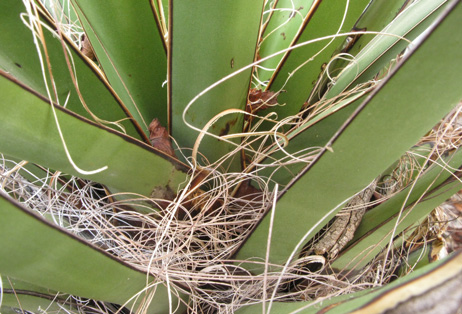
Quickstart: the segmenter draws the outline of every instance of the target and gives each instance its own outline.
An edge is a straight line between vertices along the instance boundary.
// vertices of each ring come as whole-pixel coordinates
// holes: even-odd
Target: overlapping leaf
[[[279,200],[272,229],[272,238],[285,240],[271,242],[270,262],[284,263],[291,254],[296,252],[297,243],[304,238],[306,232],[312,228],[306,239],[313,235],[321,228],[323,219],[326,224],[351,196],[366,186],[416,142],[447,113],[456,105],[462,96],[456,82],[462,79],[462,67],[452,61],[462,57],[462,38],[455,39],[453,30],[462,16],[462,7],[458,6],[448,14],[448,9],[431,30],[425,41],[413,51],[393,74],[385,80],[373,94],[365,100],[328,144],[329,150],[325,148],[323,153],[307,168],[303,176],[299,176]],[[257,256],[264,257],[266,253],[265,238],[267,240],[270,218],[267,215],[241,249],[236,257],[243,259]],[[437,49],[449,40],[453,43],[443,50]],[[289,232],[286,226],[291,226]]]

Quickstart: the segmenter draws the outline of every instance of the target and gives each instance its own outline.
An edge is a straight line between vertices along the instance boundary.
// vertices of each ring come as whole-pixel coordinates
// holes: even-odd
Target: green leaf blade
[[[170,76],[169,80],[172,123],[172,135],[179,143],[180,147],[189,148],[193,147],[199,134],[198,130],[193,130],[183,122],[183,113],[186,109],[185,120],[196,128],[201,129],[214,117],[225,110],[232,109],[245,109],[250,80],[251,69],[246,70],[209,91],[188,108],[189,102],[197,95],[212,84],[243,67],[251,64],[254,60],[263,4],[263,0],[251,1],[244,0],[230,1],[220,1],[208,0],[191,4],[180,1],[171,1],[169,21],[171,25],[169,42],[170,46],[169,65]],[[217,121],[207,131],[218,136],[241,132],[243,124],[243,113],[231,113],[223,116]],[[235,145],[219,141],[215,138],[206,135],[198,149],[210,162],[214,162],[235,148]],[[233,160],[232,170],[236,170],[240,167],[239,160]]]
[[[124,192],[135,192],[148,197],[156,186],[170,189],[176,192],[180,183],[186,179],[186,174],[176,168],[187,170],[186,166],[143,143],[106,128],[93,124],[89,121],[77,116],[62,108],[56,107],[56,114],[70,155],[78,166],[84,170],[89,171],[98,169],[107,165],[108,169],[99,173],[85,175],[77,171],[70,163],[67,157],[53,117],[52,109],[45,99],[33,94],[11,81],[9,77],[0,71],[0,91],[3,96],[0,105],[0,118],[2,125],[0,132],[3,139],[0,143],[0,152],[36,163],[47,167],[92,180]]]
[[[323,67],[323,64],[327,64],[338,47],[345,38],[340,37],[331,41],[329,39],[313,43],[291,51],[285,57],[280,67],[272,79],[268,88],[273,91],[285,90],[278,98],[279,103],[287,105],[271,109],[277,112],[280,119],[294,114],[298,113],[303,106],[315,86],[319,74]],[[318,1],[314,4],[315,10],[306,26],[297,39],[296,44],[335,34],[339,29],[346,10],[348,10],[344,23],[340,30],[340,33],[348,32],[352,29],[358,18],[369,2],[369,0],[361,0],[357,1],[350,1],[348,9],[343,1],[337,1],[333,2],[323,1]],[[302,68],[298,67],[309,60]]]
[[[434,310],[439,311],[444,311],[448,309],[448,304],[432,299],[432,295],[438,295],[442,299],[449,296],[445,301],[450,301],[451,311],[454,304],[451,299],[457,296],[458,289],[450,288],[460,285],[462,258],[462,254],[459,252],[447,258],[427,265],[406,276],[378,289],[366,289],[361,291],[334,297],[318,302],[307,301],[301,302],[272,302],[271,313],[284,314],[291,312],[297,312],[307,314],[316,314],[320,313],[337,314],[351,313],[358,314],[375,314],[388,312],[405,313],[411,313]],[[261,311],[262,304],[254,304],[249,306],[245,306],[237,310],[236,314],[251,314]],[[445,286],[448,282],[449,290],[445,290]],[[268,301],[266,308],[270,307]]]
[[[263,37],[258,52],[260,58],[264,58],[289,47],[296,36],[304,21],[314,1],[304,1],[298,0],[294,1],[288,0],[280,0],[272,10],[271,15],[262,37]],[[274,71],[283,57],[282,53],[281,55],[269,59],[260,63],[261,68],[257,68],[256,75],[261,82],[269,81]]]
[[[117,122],[122,125],[128,135],[139,139],[143,138],[141,129],[130,120],[126,110],[99,73],[95,66],[90,64],[76,49],[75,45],[66,42],[65,44],[69,49],[70,54],[68,56],[71,61],[75,70],[74,74],[78,84],[78,92],[75,86],[70,73],[61,42],[47,28],[42,27],[60,106],[67,104],[67,108],[78,114],[90,119],[94,120],[90,113],[83,107],[79,92],[91,112],[99,118],[111,122]],[[0,67],[22,82],[42,95],[48,95],[36,47],[33,42],[33,37],[31,32],[21,20],[20,15],[26,11],[22,1],[5,0],[0,3],[0,19],[4,22],[0,23],[0,40],[2,44],[0,48]],[[50,81],[46,63],[44,63],[45,73],[47,73],[47,82],[50,93],[54,98],[53,85]],[[41,18],[44,23],[54,29],[54,27],[45,19]],[[111,124],[106,125],[120,131],[118,126]],[[41,50],[42,56],[45,61],[45,54],[42,46]]]
[[[455,82],[462,80],[462,65],[453,61],[462,58],[462,37],[455,38],[453,29],[462,16],[462,6],[458,5],[447,17],[442,16],[439,24],[419,48],[415,50],[387,80],[358,109],[341,131],[331,142],[332,152],[325,149],[321,157],[311,165],[304,176],[294,183],[278,202],[276,212],[275,223],[272,227],[272,237],[278,239],[286,239],[282,242],[272,242],[270,262],[284,263],[307,231],[306,226],[315,226],[326,213],[330,212],[325,223],[340,209],[343,202],[367,185],[414,144],[462,99],[462,93]],[[244,259],[256,256],[264,257],[266,253],[266,241],[269,225],[268,215],[257,228],[238,253],[237,258]],[[442,52],[439,48],[450,38],[453,44]],[[321,224],[312,230],[311,237],[321,228]],[[286,226],[291,226],[289,233]],[[395,112],[401,112],[398,117]]]
[[[84,297],[107,301],[120,304],[126,303],[134,296],[145,288],[148,278],[146,274],[132,268],[70,234],[50,224],[27,210],[0,191],[0,212],[2,216],[0,223],[0,234],[3,239],[10,239],[10,241],[4,241],[0,247],[0,272],[4,275],[10,276],[36,285]],[[167,289],[161,284],[157,286],[156,295],[151,309],[155,313],[163,313],[168,311]],[[179,301],[173,297],[175,303]]]
[[[358,228],[354,238],[349,246],[332,264],[332,268],[340,270],[346,273],[354,273],[366,265],[390,243],[390,239],[402,232],[407,228],[413,225],[427,216],[439,205],[461,189],[461,185],[458,181],[452,182],[442,182],[451,175],[437,166],[434,166],[417,181],[415,185],[404,190],[388,201],[378,206],[366,214],[363,220]],[[460,150],[450,163],[451,167],[455,167],[459,168],[462,163]],[[429,192],[424,193],[428,187]]]
[[[163,38],[156,22],[156,17],[149,1],[140,1],[134,2],[124,1],[112,2],[75,0],[74,3],[80,19],[94,49],[97,57],[111,85],[133,116],[143,128],[144,132],[149,136],[148,125],[154,118],[158,118],[162,125],[167,126],[167,87],[164,83],[167,79],[167,59]]]
[[[394,58],[409,45],[409,41],[415,40],[417,36],[423,32],[441,13],[448,4],[445,0],[438,1],[426,0],[414,3],[403,12],[391,23],[381,31],[387,34],[393,34],[400,37],[394,37],[390,35],[379,35],[370,41],[369,44],[356,55],[355,61],[345,68],[338,78],[335,78],[335,83],[326,94],[326,98],[330,98],[342,92],[350,86],[355,86],[366,81],[371,79]]]

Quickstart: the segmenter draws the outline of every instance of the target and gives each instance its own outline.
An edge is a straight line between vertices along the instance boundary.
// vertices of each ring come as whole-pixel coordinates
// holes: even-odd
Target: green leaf
[[[436,313],[454,313],[458,307],[459,293],[458,289],[462,280],[462,253],[458,252],[450,257],[423,267],[408,275],[378,289],[365,290],[324,300],[320,302],[273,302],[270,313],[277,314],[285,314],[291,312],[310,314],[320,313],[333,314],[353,313],[358,314],[401,313],[428,313],[432,310]],[[255,304],[238,309],[235,314],[247,314],[261,312],[262,304]],[[269,303],[265,307],[268,309]]]
[[[57,312],[63,308],[70,311],[76,309],[68,299],[66,302],[67,295],[53,291],[34,285],[20,281],[15,279],[2,276],[1,278],[2,284],[2,300],[0,307],[2,313],[19,313],[17,312],[10,312],[16,309],[20,309],[24,311],[37,312],[45,309],[49,312],[55,311]]]
[[[395,281],[376,291],[340,305],[324,313],[335,314],[345,313],[366,314],[385,313],[389,312],[400,313],[428,313],[432,311],[435,313],[454,313],[461,306],[453,300],[459,300],[458,289],[462,281],[462,254],[459,252],[446,259],[432,263],[415,271],[408,275]]]
[[[21,20],[20,14],[26,12],[23,2],[14,0],[0,1],[0,42],[0,67],[32,89],[43,95],[47,95],[47,92],[37,51],[33,41],[32,33]],[[100,119],[112,122],[119,122],[130,136],[141,139],[143,134],[140,128],[129,120],[125,109],[118,98],[113,94],[112,90],[100,75],[95,65],[91,65],[87,59],[81,55],[74,44],[66,42],[65,46],[69,48],[69,59],[73,60],[74,72],[82,98],[92,113]],[[71,77],[61,42],[46,28],[42,27],[47,50],[51,64],[54,81],[58,95],[60,105],[66,104],[66,99],[69,95],[66,107],[76,113],[90,119],[94,120],[83,106]],[[44,65],[47,76],[47,83],[54,98],[48,71],[46,64]],[[46,25],[54,29],[52,24],[42,18],[41,21]],[[108,126],[120,131],[120,127],[108,123]],[[44,50],[42,46],[40,51],[45,59]]]
[[[162,125],[167,126],[167,86],[163,84],[167,79],[167,59],[164,41],[157,24],[154,10],[149,1],[106,1],[72,0],[87,35],[91,42],[103,70],[112,86],[132,115],[143,128],[144,132],[149,136],[148,125],[154,118],[158,118]]]
[[[157,22],[158,26],[162,33],[165,39],[168,35],[168,29],[167,31],[168,23],[168,4],[169,0],[154,0],[154,7],[155,9]]]
[[[306,169],[304,174],[298,177],[278,201],[272,233],[272,239],[284,239],[284,241],[272,241],[270,256],[270,263],[284,263],[292,253],[296,254],[299,247],[322,227],[322,219],[326,224],[351,196],[365,187],[375,178],[414,144],[449,111],[458,103],[462,96],[458,83],[462,78],[462,64],[454,62],[462,57],[462,36],[457,36],[453,31],[462,17],[462,6],[457,6],[452,12],[446,10],[430,30],[423,43],[415,48],[400,65],[361,105],[328,144],[330,149],[324,148],[318,156]],[[268,214],[259,225],[238,253],[237,258],[265,257],[270,218]],[[314,226],[309,234],[306,226]],[[261,271],[261,267],[256,268]]]
[[[370,262],[373,258],[389,244],[390,240],[407,228],[413,225],[425,217],[435,208],[462,188],[460,181],[448,182],[444,182],[451,174],[440,168],[439,166],[434,165],[414,185],[407,188],[390,199],[367,213],[357,230],[354,238],[348,248],[344,250],[336,260],[332,264],[332,268],[340,270],[346,273],[360,269]],[[457,154],[449,163],[450,167],[460,167],[462,163],[462,154],[460,149]],[[430,192],[426,192],[427,187]]]
[[[225,110],[234,108],[244,110],[250,81],[251,69],[242,72],[214,88],[198,99],[188,108],[187,106],[194,97],[217,81],[254,61],[255,53],[264,0],[241,0],[225,1],[205,0],[192,3],[185,1],[170,1],[169,58],[169,103],[171,108],[172,134],[181,147],[192,148],[199,134],[198,130],[192,130],[189,124],[200,130],[214,117]],[[215,162],[229,152],[235,149],[235,145],[220,141],[206,134],[198,150],[211,162]],[[241,132],[243,122],[243,113],[231,113],[222,117],[207,131],[218,136]],[[240,167],[239,160],[234,160],[232,169],[236,170]],[[196,160],[201,163],[201,159]]]
[[[276,5],[272,10],[268,23],[265,28],[259,48],[258,53],[260,58],[264,58],[270,55],[287,48],[292,44],[294,39],[302,26],[308,20],[307,16],[314,1],[292,0],[278,0]],[[262,68],[257,68],[255,74],[260,82],[268,81],[277,67],[283,56],[282,54],[265,61],[259,64]],[[256,84],[259,85],[257,80]]]
[[[381,31],[386,26],[409,5],[409,1],[405,0],[394,0],[390,1],[372,0],[368,5],[366,9],[358,20],[353,28],[353,31]],[[355,55],[364,48],[369,41],[374,38],[371,36],[363,36],[359,33],[358,36],[349,36],[350,38],[345,41],[342,47],[342,51],[350,54]]]
[[[168,189],[176,192],[180,183],[186,179],[186,174],[180,171],[175,167],[186,170],[186,166],[145,144],[122,134],[97,125],[60,107],[56,107],[56,113],[69,153],[77,165],[84,170],[91,171],[105,166],[109,169],[96,174],[81,174],[70,164],[63,147],[52,112],[52,108],[43,96],[34,94],[20,85],[15,84],[8,75],[0,71],[0,93],[2,97],[0,104],[0,119],[2,127],[0,129],[0,152],[70,174],[89,179],[106,185],[119,191],[137,193],[147,196],[157,187]]]
[[[345,97],[340,94],[349,86],[356,86],[370,79],[408,45],[407,41],[385,35],[375,37],[359,54],[354,62],[339,75],[334,86],[329,90],[323,103],[324,107],[330,102],[336,101],[336,97]],[[320,118],[315,116],[314,121],[309,120],[300,128],[290,131],[287,136],[291,140],[289,145],[285,149],[287,153],[294,154],[306,148],[306,143],[310,143],[312,147],[324,146],[361,102],[362,100],[349,104],[345,109],[344,101],[335,107],[343,109],[335,109],[335,114],[307,129]],[[424,0],[413,4],[398,16],[383,32],[404,36],[408,40],[413,40],[429,26],[446,6],[444,0],[438,1]],[[355,29],[359,30],[378,31],[380,27],[384,27],[383,23],[394,17],[398,8],[402,6],[402,1],[393,1],[381,2],[373,1],[356,24]],[[269,176],[280,185],[284,185],[302,169],[303,163],[295,163],[280,168],[273,173],[275,167],[264,169],[260,174]],[[358,37],[351,40],[354,44],[348,52],[354,54],[362,46],[372,39],[371,35],[358,35]],[[276,151],[264,164],[274,163],[274,160],[280,160],[288,155],[280,151]],[[345,64],[340,61],[330,65],[331,76]],[[366,91],[351,92],[351,95],[347,95],[349,99],[353,99]],[[320,85],[318,91],[322,89],[324,85]],[[327,115],[322,113],[319,117],[324,117]],[[358,72],[363,74],[356,77]],[[346,52],[346,47],[341,50]]]
[[[403,0],[394,0],[390,1],[372,0],[354,26],[351,31],[358,33],[347,36],[343,43],[334,54],[338,58],[331,60],[326,70],[322,75],[317,84],[315,91],[313,91],[310,98],[309,105],[315,104],[321,97],[324,98],[325,91],[332,85],[331,78],[335,78],[358,54],[374,37],[374,35],[360,33],[365,31],[370,32],[377,32],[381,31],[400,13],[409,5],[409,1]],[[382,58],[380,62],[387,63],[391,58],[395,58],[399,51],[392,54],[388,54],[386,58]],[[408,43],[402,41],[403,46]],[[377,70],[373,75],[379,71]]]
[[[428,161],[431,165],[428,169],[424,171],[420,177],[418,177],[416,182],[412,182],[404,189],[381,204],[366,213],[361,223],[356,232],[355,239],[359,239],[373,230],[380,226],[380,224],[388,220],[397,214],[402,208],[407,206],[419,199],[422,195],[431,190],[435,189],[451,176],[454,169],[458,169],[462,164],[462,150],[459,149],[457,152],[453,152],[447,156],[443,156],[444,158],[436,162]]]
[[[271,177],[272,181],[269,186],[274,189],[274,182],[281,186],[285,186],[306,166],[306,162],[287,163],[289,154],[296,156],[300,158],[301,152],[306,154],[307,142],[312,148],[323,147],[336,132],[338,129],[362,102],[367,94],[367,89],[356,93],[352,93],[342,99],[336,99],[336,104],[310,119],[309,119],[301,126],[293,129],[286,133],[289,142],[283,151],[276,145],[269,146],[267,154],[270,156],[261,162],[264,166],[258,172],[260,176]],[[284,163],[283,167],[279,166]]]
[[[82,31],[81,25],[77,15],[69,0],[57,0],[59,1],[51,0],[45,0],[38,3],[44,6],[46,11],[53,17],[53,19],[67,25],[71,25],[70,33],[73,33],[71,38],[77,37],[78,33]]]
[[[408,46],[409,42],[399,38],[388,35],[378,35],[365,46],[355,58],[355,61],[342,71],[338,78],[334,78],[334,84],[325,97],[329,98],[339,94],[350,86],[355,86],[373,78],[387,63]],[[388,34],[394,34],[410,41],[414,40],[420,34],[439,16],[448,3],[446,0],[422,0],[414,3],[403,12],[391,23],[382,31]]]
[[[70,306],[67,306],[57,302],[53,301],[53,296],[38,296],[33,292],[26,291],[28,292],[19,291],[16,295],[12,292],[6,290],[3,295],[3,300],[1,308],[2,314],[32,313],[41,313],[39,312],[46,309],[48,313],[58,313],[65,310],[69,312],[69,313],[73,313],[72,310],[76,311],[76,309]]]
[[[156,281],[156,280],[120,261],[69,233],[51,224],[24,208],[0,191],[0,213],[2,217],[0,221],[0,237],[10,241],[3,241],[0,247],[0,273],[39,286],[83,297],[123,304],[145,288],[147,283]],[[150,313],[165,313],[168,309],[168,290],[163,284],[159,283],[153,300],[151,304]],[[178,300],[173,294],[173,307],[177,306]]]
[[[271,110],[276,111],[280,119],[294,114],[298,113],[314,88],[323,64],[327,64],[338,47],[344,39],[343,35],[332,41],[329,39],[313,43],[291,51],[285,55],[283,60],[271,80],[267,89],[274,91],[285,90],[278,98],[279,103],[286,105],[284,106],[271,108]],[[370,0],[358,0],[356,1],[349,1],[349,8],[346,7],[347,1],[317,1],[313,6],[311,16],[296,40],[296,44],[326,36],[336,34],[339,29],[346,10],[347,10],[346,18],[340,30],[340,33],[349,32],[353,27],[361,13],[366,7]],[[309,60],[302,68],[298,67]]]

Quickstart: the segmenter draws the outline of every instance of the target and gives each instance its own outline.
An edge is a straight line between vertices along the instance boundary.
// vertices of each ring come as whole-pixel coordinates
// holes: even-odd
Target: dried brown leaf
[[[247,107],[249,112],[254,113],[258,112],[259,110],[263,110],[278,104],[277,97],[277,93],[270,91],[263,91],[255,88],[250,90],[249,94]]]
[[[176,157],[173,149],[170,137],[166,128],[162,126],[156,117],[149,125],[150,139],[152,146],[157,149],[172,157]]]
[[[89,40],[87,36],[85,35],[83,35],[82,40],[82,44],[81,51],[85,56],[94,61],[96,60],[96,56]]]

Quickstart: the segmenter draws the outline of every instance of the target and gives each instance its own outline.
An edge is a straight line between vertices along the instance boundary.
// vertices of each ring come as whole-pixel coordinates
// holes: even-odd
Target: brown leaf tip
[[[256,113],[257,111],[266,109],[270,107],[279,104],[277,99],[278,93],[271,91],[263,91],[259,89],[254,88],[250,90],[248,100],[247,109],[252,113]]]
[[[149,130],[150,134],[149,138],[153,147],[173,157],[176,157],[173,149],[170,137],[166,128],[162,126],[156,117],[149,125]]]

